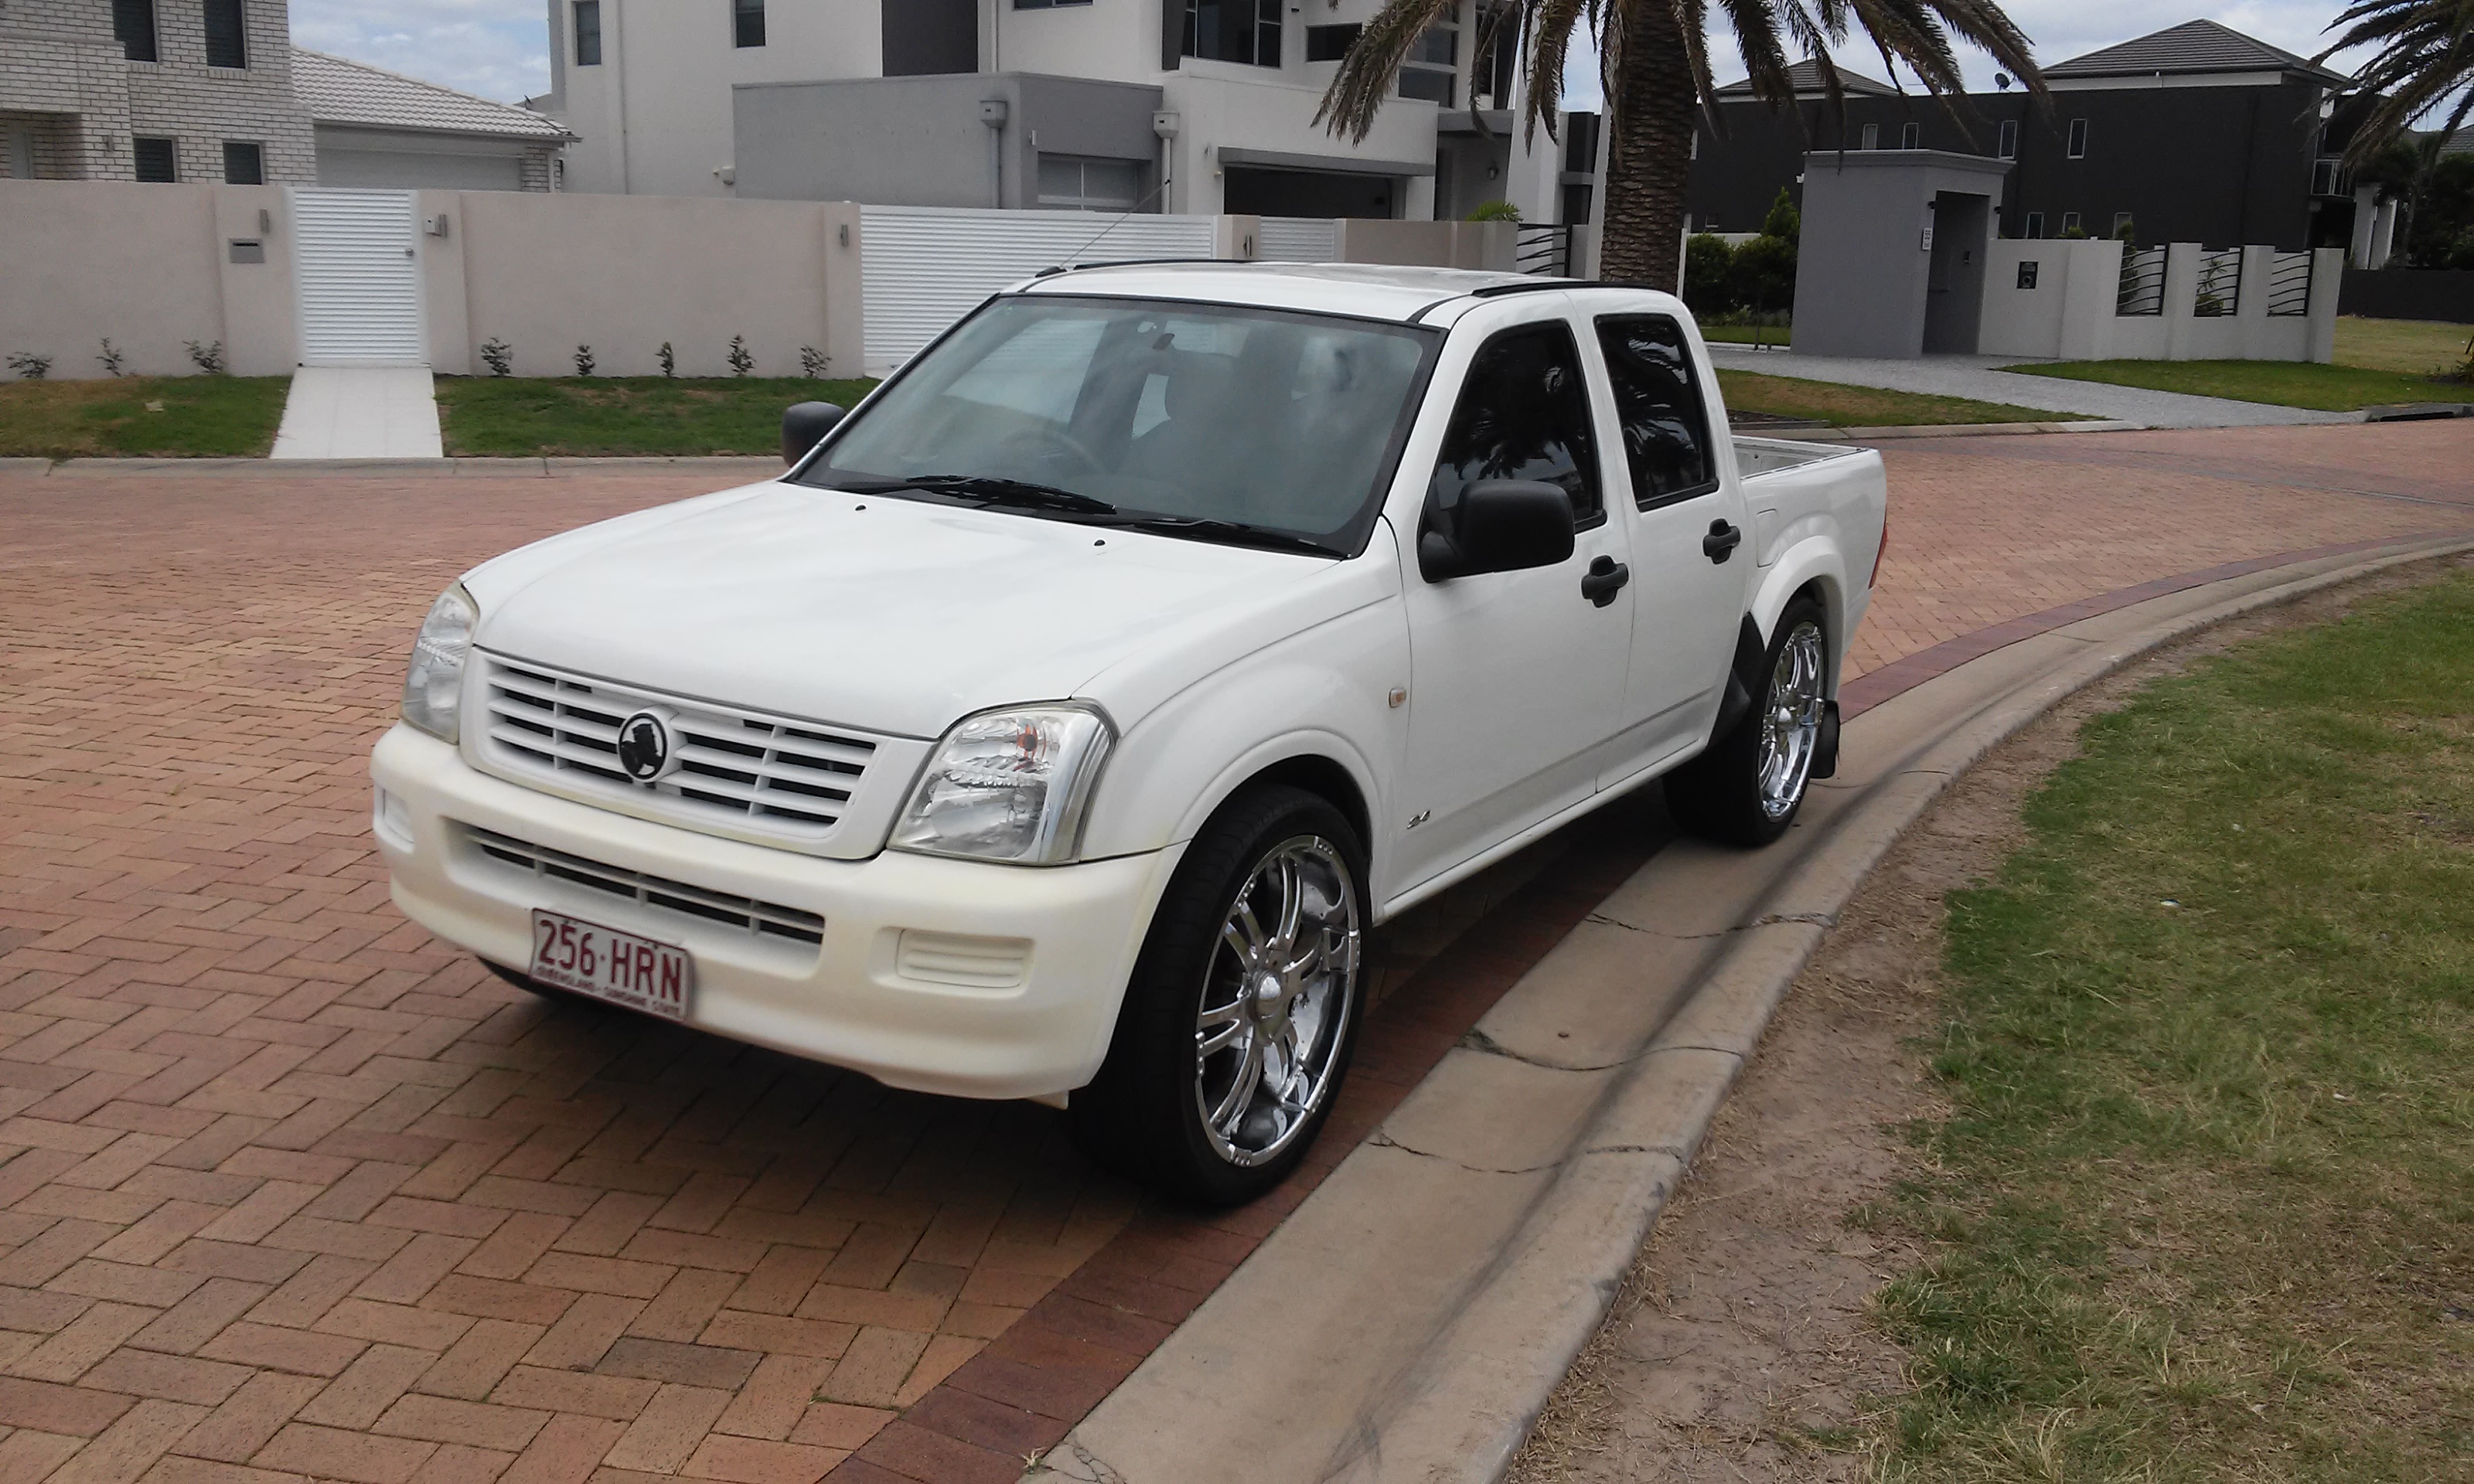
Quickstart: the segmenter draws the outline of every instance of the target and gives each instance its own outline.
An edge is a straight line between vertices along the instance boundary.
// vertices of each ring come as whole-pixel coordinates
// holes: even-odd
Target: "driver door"
[[[1491,333],[1470,361],[1426,492],[1425,520],[1448,520],[1462,490],[1477,479],[1535,480],[1563,487],[1572,500],[1576,530],[1573,555],[1555,565],[1427,582],[1417,569],[1415,532],[1407,532],[1404,579],[1412,655],[1407,756],[1395,836],[1395,881],[1408,890],[1588,798],[1619,730],[1634,624],[1633,588],[1584,594],[1583,576],[1627,562],[1626,523],[1608,519],[1590,402],[1575,330],[1557,304],[1553,317],[1536,317]],[[1544,307],[1524,296],[1523,309]]]

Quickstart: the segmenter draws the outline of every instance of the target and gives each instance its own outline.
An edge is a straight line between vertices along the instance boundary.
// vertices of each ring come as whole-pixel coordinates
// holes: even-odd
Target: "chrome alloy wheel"
[[[1815,754],[1823,710],[1824,662],[1821,627],[1809,619],[1796,623],[1782,647],[1769,684],[1762,716],[1757,777],[1760,806],[1765,816],[1775,822],[1791,811],[1803,795]]]
[[[1234,896],[1206,970],[1195,1038],[1195,1096],[1205,1135],[1219,1157],[1240,1167],[1263,1163],[1284,1150],[1328,1097],[1357,988],[1361,941],[1358,899],[1350,869],[1335,844],[1319,836],[1297,836],[1273,847],[1255,865]]]

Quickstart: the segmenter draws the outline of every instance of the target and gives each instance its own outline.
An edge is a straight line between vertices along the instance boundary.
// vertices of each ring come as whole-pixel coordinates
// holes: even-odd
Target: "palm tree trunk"
[[[1686,185],[1691,161],[1695,90],[1685,43],[1671,5],[1661,0],[1631,0],[1615,80],[1619,97],[1613,101],[1600,249],[1600,276],[1675,289],[1679,283]]]

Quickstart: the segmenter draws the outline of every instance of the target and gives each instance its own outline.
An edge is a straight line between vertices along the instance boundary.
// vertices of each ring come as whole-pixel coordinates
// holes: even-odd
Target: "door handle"
[[[1723,518],[1713,519],[1702,542],[1703,552],[1715,563],[1725,563],[1743,538],[1741,529],[1732,525]]]
[[[1625,564],[1616,562],[1610,557],[1602,555],[1594,559],[1581,581],[1581,593],[1596,607],[1603,608],[1613,603],[1616,594],[1629,581],[1629,567]]]

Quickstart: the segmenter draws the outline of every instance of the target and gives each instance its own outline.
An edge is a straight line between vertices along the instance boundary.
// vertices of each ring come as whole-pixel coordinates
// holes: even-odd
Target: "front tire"
[[[1726,736],[1715,739],[1702,754],[1668,776],[1663,785],[1671,814],[1686,830],[1720,843],[1758,848],[1778,840],[1791,826],[1803,803],[1821,747],[1827,676],[1827,618],[1821,605],[1809,595],[1794,598],[1780,615],[1766,653],[1755,703]]]
[[[1216,813],[1188,850],[1160,903],[1129,982],[1113,1041],[1097,1079],[1069,1099],[1068,1125],[1083,1152],[1107,1167],[1175,1195],[1211,1205],[1242,1204],[1274,1187],[1298,1165],[1325,1121],[1347,1065],[1362,1010],[1362,945],[1368,911],[1364,849],[1347,820],[1323,798],[1293,787],[1264,784],[1242,792]]]

